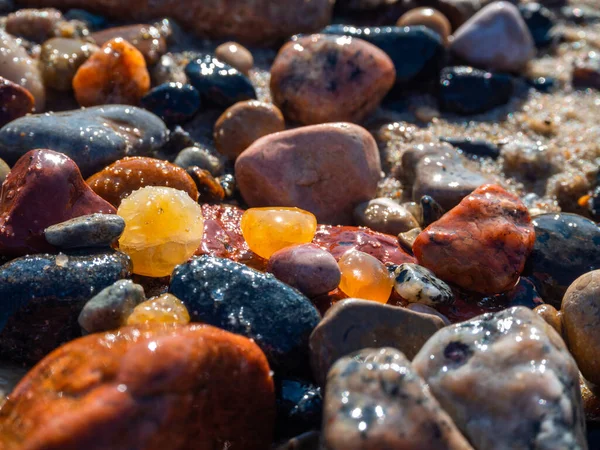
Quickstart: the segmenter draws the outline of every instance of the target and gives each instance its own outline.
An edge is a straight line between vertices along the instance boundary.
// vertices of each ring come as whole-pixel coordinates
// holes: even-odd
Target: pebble
[[[421,207],[422,211],[422,227],[426,227],[438,220],[444,215],[446,211],[430,196],[424,194],[421,198],[419,203]]]
[[[76,20],[77,21],[84,22],[90,30],[98,30],[106,27],[108,22],[103,16],[91,13],[83,9],[69,9],[64,15],[65,19],[72,21]]]
[[[254,143],[237,158],[235,165],[235,176],[242,196],[250,206],[294,206],[312,212],[320,223],[351,223],[353,209],[358,204],[375,197],[381,170],[380,156],[375,140],[364,128],[345,122],[304,127],[265,136]]]
[[[533,311],[546,321],[550,325],[552,326],[559,335],[563,336],[562,312],[557,311],[552,305],[547,304],[543,304],[536,307]]]
[[[168,130],[159,118],[142,109],[120,105],[110,105],[102,107],[90,108],[59,113],[28,116],[14,121],[0,129],[0,157],[10,164],[14,164],[19,158],[31,149],[48,148],[65,154],[74,160],[84,176],[89,176],[117,160],[126,156],[143,155],[160,149],[167,142]],[[131,134],[132,129],[138,130],[134,140]]]
[[[492,71],[515,72],[521,72],[536,53],[535,44],[532,36],[517,7],[507,1],[499,1],[487,5],[460,27],[454,34],[450,47],[450,51],[471,65]]]
[[[443,137],[439,139],[457,148],[465,154],[480,157],[489,157],[496,160],[500,155],[500,150],[498,146],[488,141],[484,140],[474,139],[470,137],[462,138],[449,138]]]
[[[313,375],[319,384],[324,386],[327,374],[331,367],[338,359],[361,349],[376,346],[388,346],[396,348],[404,353],[409,359],[413,358],[432,335],[438,330],[445,326],[441,319],[430,314],[424,314],[399,307],[358,299],[346,299],[335,303],[327,312],[322,320],[310,335],[310,356]]]
[[[272,369],[280,374],[289,373],[303,373],[308,365],[308,337],[320,320],[319,313],[306,297],[268,274],[264,274],[229,260],[207,256],[203,256],[181,265],[173,272],[169,291],[184,302],[193,321],[198,321],[216,326],[254,339],[268,357]]]
[[[11,169],[10,167],[4,160],[0,159],[0,186],[4,181],[9,173]]]
[[[162,55],[166,53],[167,47],[166,39],[161,34],[160,30],[154,26],[145,24],[130,25],[112,28],[108,28],[91,34],[91,37],[97,45],[103,46],[108,42],[116,38],[121,38],[135,47],[144,57],[149,66],[158,62]]]
[[[41,43],[50,38],[55,36],[59,22],[63,20],[62,14],[59,10],[51,8],[43,9],[32,9],[24,8],[7,15],[5,25],[6,32],[14,36],[21,37],[34,42]]]
[[[100,292],[85,303],[78,318],[78,322],[82,329],[88,334],[114,330],[124,325],[136,306],[146,300],[143,287],[134,283],[130,280],[120,280],[100,291]]]
[[[216,147],[218,151],[229,159],[235,161],[239,155],[258,139],[264,136],[285,130],[285,123],[283,115],[277,107],[268,103],[252,100],[237,103],[226,110],[216,121],[213,134]]]
[[[444,282],[436,277],[434,273],[424,267],[415,264],[405,263],[397,267],[394,272],[394,289],[399,296],[410,303],[417,303],[432,306],[450,305],[454,303],[454,295],[450,287]]]
[[[167,83],[176,83],[187,84],[188,82],[184,69],[174,58],[172,54],[168,53],[161,57],[157,64],[150,68],[150,74],[152,82],[152,86],[158,86]]]
[[[185,170],[194,182],[198,190],[198,203],[217,203],[223,201],[226,195],[225,190],[219,181],[213,177],[211,173],[207,170],[202,169],[197,166],[193,166]]]
[[[446,327],[451,324],[450,320],[444,315],[432,307],[425,305],[421,303],[411,303],[406,306],[408,310],[420,313],[426,314],[430,314],[440,318],[443,322]]]
[[[3,359],[31,363],[36,362],[60,345],[82,335],[77,318],[85,303],[98,292],[114,283],[131,275],[131,262],[127,256],[112,250],[85,250],[66,254],[53,255],[43,254],[25,256],[15,259],[0,267],[0,298],[5,299],[0,314],[0,354]]]
[[[565,338],[571,352],[584,378],[593,384],[600,386],[600,335],[598,331],[600,327],[600,270],[594,270],[576,279],[568,288],[563,298],[561,307]]]
[[[509,101],[513,93],[514,85],[512,77],[506,74],[491,73],[466,66],[447,67],[441,72],[439,90],[439,99],[442,110],[462,115],[470,115],[483,113],[505,104]]]
[[[546,177],[550,175],[558,169],[550,157],[547,146],[539,142],[529,142],[518,140],[512,140],[502,148],[502,167],[506,174],[510,176],[517,176],[533,182],[542,177]]]
[[[40,64],[45,85],[53,89],[63,92],[67,92],[72,90],[72,83],[76,73],[80,66],[100,48],[83,40],[56,37],[48,40],[42,46],[40,57]]]
[[[49,227],[44,230],[44,235],[48,243],[58,248],[64,249],[79,248],[110,247],[121,235],[125,228],[125,223],[122,218],[116,215],[108,214],[91,214],[78,217]]]
[[[155,87],[142,97],[140,101],[141,106],[158,116],[167,124],[179,124],[189,120],[200,110],[201,105],[200,94],[194,87],[188,84],[174,83],[171,82]]]
[[[419,162],[424,158],[430,156],[438,156],[453,155],[457,153],[452,146],[443,142],[432,142],[428,143],[422,143],[406,147],[401,155],[401,164],[397,171],[396,176],[402,180],[404,185],[411,186],[413,185],[416,177],[416,169]]]
[[[284,433],[287,435],[294,435],[310,429],[319,429],[322,421],[322,415],[323,399],[320,387],[309,382],[298,379],[283,379],[277,385],[277,430],[279,434]]]
[[[358,226],[365,226],[375,231],[392,235],[396,235],[403,232],[410,230],[419,226],[418,221],[402,206],[389,198],[381,197],[359,204],[354,210],[354,218]]]
[[[491,179],[478,172],[466,168],[458,155],[456,153],[442,156],[429,156],[421,159],[416,167],[416,177],[413,186],[413,200],[418,201],[424,196],[430,196],[445,210],[449,210],[455,206],[466,196],[483,184],[489,183]]]
[[[33,150],[20,158],[4,181],[0,203],[0,253],[14,256],[47,251],[52,251],[53,247],[47,243],[44,237],[44,230],[48,227],[79,216],[95,213],[115,213],[115,209],[92,191],[85,183],[75,163],[66,156],[49,150]]]
[[[519,11],[529,30],[535,44],[539,48],[547,47],[552,41],[552,37],[551,30],[555,24],[555,16],[549,9],[539,3],[532,2],[518,5]]]
[[[0,426],[3,442],[7,448],[104,448],[121,449],[130,448],[211,449],[222,448],[226,441],[233,449],[262,450],[270,447],[275,419],[275,400],[272,374],[263,353],[251,340],[204,325],[164,325],[141,329],[132,327],[109,333],[90,335],[70,343],[48,357],[28,374],[3,408],[5,419]],[[78,395],[62,395],[66,392]]]
[[[578,215],[566,213],[555,213],[538,215],[533,220],[536,238],[534,247],[527,264],[526,274],[530,275],[543,299],[548,303],[558,308],[567,289],[576,279],[588,272],[600,269],[600,227],[590,220]]]
[[[109,104],[137,105],[150,88],[150,77],[142,54],[133,46],[121,38],[116,38],[103,45],[100,51],[96,52],[79,67],[72,83],[76,98],[80,106],[86,107]]]
[[[143,325],[167,323],[186,324],[190,323],[190,317],[186,307],[180,300],[171,294],[166,293],[159,296],[152,298],[137,305],[127,319],[127,326],[138,325]]]
[[[318,34],[309,36],[297,37],[282,47],[272,65],[270,86],[274,104],[280,108],[287,119],[307,125],[338,121],[353,122],[361,122],[377,108],[381,101],[394,85],[395,71],[392,61],[385,53],[373,45],[351,36],[344,37]]]
[[[25,48],[21,46],[18,40],[4,31],[0,29],[0,76],[22,86],[32,94],[35,100],[35,108],[36,112],[43,112],[46,100],[46,94],[42,75],[38,65],[28,54]]]
[[[185,68],[185,73],[191,85],[197,89],[200,94],[202,101],[209,105],[224,109],[229,107],[240,101],[256,99],[256,92],[248,77],[238,71],[231,66],[222,62],[212,55],[208,54],[191,61]]]
[[[336,260],[330,253],[313,244],[304,244],[285,248],[274,253],[268,261],[267,271],[283,282],[297,289],[306,296],[310,298],[325,294],[337,288],[341,279],[341,274]]]
[[[399,351],[393,348],[366,348],[336,362],[329,373],[324,404],[323,439],[324,448],[332,450],[395,449],[416,449],[473,450],[468,442],[432,394],[426,384],[413,369],[408,359]]]
[[[173,163],[178,166],[187,169],[191,167],[199,167],[200,169],[207,170],[215,177],[223,173],[223,162],[218,158],[205,149],[193,146],[195,147],[187,147],[179,152]]]
[[[600,58],[594,53],[592,52],[582,57],[578,58],[573,62],[572,77],[572,83],[575,88],[587,89],[586,88],[600,89]]]
[[[418,237],[412,249],[420,264],[431,270],[440,278],[468,290],[486,294],[494,294],[508,290],[516,284],[523,269],[527,258],[531,252],[536,238],[528,211],[519,198],[496,185],[483,185],[461,201],[461,203],[431,225]]]
[[[412,366],[430,387],[432,393],[452,418],[474,448],[489,450],[527,448],[551,449],[560,448],[587,449],[585,438],[585,420],[579,388],[579,374],[576,364],[559,335],[534,312],[524,307],[514,307],[494,314],[488,313],[467,321],[447,327],[437,332],[423,347],[413,360]]]
[[[34,111],[34,99],[30,92],[23,87],[4,78],[0,77],[0,127],[5,125],[10,122]]]
[[[404,250],[412,254],[412,247],[418,235],[422,232],[422,228],[418,227],[405,232],[398,234],[398,241]]]
[[[251,52],[242,45],[235,42],[227,42],[218,46],[215,50],[215,56],[217,58],[225,63],[230,65],[247,76],[254,65],[254,60]]]
[[[450,23],[446,17],[442,13],[435,9],[426,7],[419,7],[411,10],[402,15],[398,20],[397,26],[401,27],[410,26],[422,25],[436,32],[441,38],[444,44],[448,43],[448,38],[452,32],[452,28]]]
[[[388,302],[392,291],[393,281],[390,276],[388,268],[380,261],[373,256],[355,249],[350,249],[339,259],[338,263],[341,273],[341,280],[339,286],[339,290],[349,297],[354,297],[373,301],[384,304]]]

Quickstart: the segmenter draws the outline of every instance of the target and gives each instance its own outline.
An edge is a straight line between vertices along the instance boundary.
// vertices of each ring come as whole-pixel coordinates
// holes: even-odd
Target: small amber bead
[[[171,294],[165,294],[146,301],[137,305],[127,320],[127,325],[138,325],[150,323],[169,323],[188,324],[191,320],[187,309],[183,302]]]
[[[376,258],[366,253],[354,249],[346,252],[338,262],[342,274],[339,289],[352,298],[357,298],[375,301],[381,303],[387,303],[392,291],[393,281],[385,265]]]
[[[317,222],[316,217],[311,213],[298,208],[282,207],[269,207],[265,208],[250,208],[242,215],[241,226],[243,236],[251,250],[263,258],[268,259],[278,250],[298,244],[310,243],[313,239],[316,232]]]
[[[185,262],[192,256],[202,241],[203,233],[203,220],[201,207],[186,192],[172,188],[159,186],[148,186],[134,192],[122,201],[117,213],[126,221],[126,228],[119,241],[120,250],[129,255],[133,263],[133,273],[153,277],[161,277],[170,275],[176,266]]]

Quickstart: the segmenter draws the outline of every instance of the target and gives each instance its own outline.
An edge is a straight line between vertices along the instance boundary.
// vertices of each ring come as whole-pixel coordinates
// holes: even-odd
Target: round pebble
[[[125,223],[123,219],[117,215],[107,214],[92,214],[75,218],[46,228],[44,232],[44,236],[48,242],[56,247],[65,249],[76,248],[103,247],[110,247],[121,235],[125,228]]]
[[[189,120],[197,113],[201,105],[200,95],[194,87],[188,84],[174,83],[167,83],[156,87],[148,92],[140,101],[140,105],[158,116],[167,124],[179,124]]]
[[[556,310],[552,305],[548,304],[543,304],[534,308],[534,312],[538,314],[561,335],[563,330],[562,323],[562,313]]]
[[[402,206],[390,199],[381,197],[358,205],[354,210],[354,217],[357,225],[368,227],[375,231],[393,235],[408,231],[419,226],[418,221],[405,209]]]
[[[81,40],[73,39],[69,39],[57,37],[49,40],[43,44],[40,57],[40,65],[46,86],[64,92],[72,90],[72,83],[76,73],[80,66],[93,54],[100,49],[97,46]]]
[[[242,73],[247,75],[254,65],[254,60],[251,52],[241,45],[235,42],[227,42],[218,46],[215,51],[215,56],[220,60],[230,65]]]
[[[348,251],[342,256],[338,262],[342,275],[339,287],[341,291],[350,297],[375,301],[379,303],[387,303],[391,293],[393,284],[392,280],[385,265],[376,258],[364,252],[352,249]]]
[[[435,9],[426,7],[419,7],[411,10],[402,15],[396,24],[400,27],[418,25],[422,25],[433,30],[441,37],[443,42],[447,44],[448,38],[452,31],[451,25],[447,18],[439,11]]]
[[[427,269],[416,264],[405,263],[397,267],[394,273],[394,288],[397,294],[410,303],[420,303],[425,305],[434,306],[449,305],[454,302],[454,295],[450,287],[444,282],[436,277],[434,273]]]

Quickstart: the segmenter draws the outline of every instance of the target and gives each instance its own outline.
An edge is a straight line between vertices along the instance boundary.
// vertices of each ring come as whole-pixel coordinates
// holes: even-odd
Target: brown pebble
[[[538,305],[533,311],[538,314],[562,336],[562,322],[561,318],[562,314],[549,304]]]
[[[188,175],[192,178],[195,183],[199,193],[198,201],[201,203],[217,203],[221,201],[225,198],[225,191],[221,185],[212,175],[209,171],[196,166],[192,166],[187,169]]]
[[[29,113],[33,112],[34,106],[34,99],[31,93],[23,87],[4,78],[0,77],[0,127],[12,121]]]
[[[282,113],[276,106],[263,102],[251,100],[237,103],[226,110],[217,121],[214,128],[214,140],[218,151],[232,160],[236,159],[244,150],[261,137],[284,130],[285,122]]]
[[[116,162],[90,177],[86,181],[93,191],[101,197],[116,207],[120,206],[121,200],[136,190],[146,186],[166,186],[185,191],[196,201],[198,197],[198,191],[192,178],[187,174],[185,170],[171,163],[157,159],[145,157],[126,157]]]
[[[166,53],[167,48],[167,44],[159,29],[152,25],[140,24],[131,25],[111,28],[96,32],[91,35],[97,45],[102,46],[111,40],[118,38],[122,38],[138,49],[143,55],[148,65],[152,65],[158,61],[162,55]]]
[[[422,25],[434,31],[442,38],[442,42],[447,43],[448,38],[452,31],[451,25],[448,19],[439,11],[433,8],[422,7],[411,10],[402,15],[396,25],[402,27],[407,26]]]
[[[21,9],[8,15],[6,19],[5,28],[7,32],[14,36],[23,37],[29,40],[40,43],[51,37],[55,36],[57,26],[63,19],[62,13],[58,9],[49,8],[45,9]]]
[[[100,49],[95,45],[82,40],[62,38],[53,38],[48,40],[43,44],[40,56],[40,65],[45,85],[61,92],[72,90],[72,82],[79,67],[94,53]]]
[[[220,60],[230,65],[245,74],[248,74],[254,64],[254,60],[251,52],[243,46],[235,42],[227,42],[217,47],[215,51],[215,56]]]

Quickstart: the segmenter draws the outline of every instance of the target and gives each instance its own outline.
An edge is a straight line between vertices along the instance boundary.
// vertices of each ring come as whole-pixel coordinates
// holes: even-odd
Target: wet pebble
[[[5,125],[10,122],[34,111],[34,99],[30,92],[23,87],[4,78],[0,77],[0,127]]]
[[[59,10],[51,8],[43,9],[30,9],[24,8],[10,14],[6,17],[5,28],[7,32],[14,36],[22,37],[35,42],[40,43],[56,35],[57,27],[59,23],[63,20],[62,14]]]
[[[216,121],[213,134],[216,148],[222,154],[233,161],[247,148],[261,137],[285,130],[285,123],[284,118],[279,108],[271,104],[254,100],[249,101],[239,102],[227,109]]]
[[[513,79],[509,75],[491,73],[465,66],[449,67],[443,70],[440,77],[439,94],[440,105],[443,110],[463,115],[479,114],[505,104],[510,100],[514,89]]]
[[[297,289],[305,295],[310,298],[325,294],[337,288],[341,278],[340,270],[336,260],[330,253],[313,244],[306,244],[283,249],[274,253],[269,260],[266,270],[271,273],[281,281]]]
[[[44,234],[47,241],[52,245],[61,249],[105,247],[110,247],[121,235],[125,228],[125,222],[120,216],[111,214],[92,214],[78,217],[49,227],[45,229]]]
[[[500,150],[498,146],[486,140],[479,140],[468,137],[464,138],[451,138],[441,137],[440,141],[448,143],[457,148],[465,154],[480,157],[489,157],[496,160],[500,154]]]
[[[354,210],[354,217],[358,226],[365,226],[375,231],[384,233],[394,235],[413,229],[419,225],[418,221],[404,208],[399,204],[388,198],[378,198],[359,204]]]
[[[233,67],[247,76],[249,72],[253,67],[254,61],[252,54],[247,48],[235,42],[227,42],[218,46],[215,50],[215,54],[216,58]]]
[[[432,197],[428,195],[425,195],[420,198],[419,203],[421,207],[422,213],[422,219],[421,223],[422,227],[426,227],[430,225],[434,222],[438,220],[445,214],[446,210]]]
[[[217,203],[222,201],[225,197],[225,190],[219,181],[213,177],[209,171],[196,166],[191,166],[185,170],[194,182],[198,191],[198,203]]]
[[[542,304],[534,308],[533,311],[546,321],[550,325],[554,328],[557,333],[562,336],[563,335],[562,312],[556,310],[552,305],[548,304]]]
[[[185,72],[190,84],[196,88],[200,94],[202,100],[208,105],[223,108],[227,108],[240,101],[256,99],[256,93],[249,79],[243,74],[229,65],[222,62],[212,55],[208,54],[191,61],[185,68]]]
[[[400,307],[385,305],[372,301],[357,299],[346,299],[335,303],[327,312],[310,337],[310,348],[311,364],[314,377],[320,384],[324,385],[327,373],[336,360],[358,350],[378,345],[394,347],[406,354],[408,358],[414,357],[429,338],[438,330],[444,326],[443,320],[430,314],[422,314]]]
[[[153,86],[159,86],[166,83],[176,83],[187,84],[188,80],[183,67],[176,61],[172,54],[169,53],[162,56],[158,62],[154,66],[150,68],[150,74]]]
[[[322,397],[321,388],[309,382],[298,379],[284,379],[276,384],[277,400],[277,433],[292,436],[311,429],[317,429],[321,426],[323,401]]]
[[[418,235],[422,232],[422,228],[418,227],[405,232],[398,234],[398,241],[404,250],[412,254],[412,247]]]
[[[63,92],[72,91],[72,82],[79,67],[94,53],[100,49],[98,47],[82,40],[57,37],[48,40],[44,43],[41,50],[40,61],[41,68],[46,86]]]
[[[88,176],[121,158],[126,156],[143,155],[159,149],[167,142],[168,130],[163,122],[156,116],[142,109],[120,105],[107,106],[50,114],[28,116],[14,121],[0,129],[0,157],[12,165],[24,154],[31,149],[48,148],[65,154],[75,161],[84,176]],[[133,129],[137,130],[135,140],[131,135]]]
[[[436,32],[441,38],[443,43],[446,44],[452,31],[451,25],[447,18],[442,13],[435,9],[427,7],[419,7],[411,10],[402,15],[398,20],[397,26],[401,27],[410,26],[422,25]]]
[[[191,167],[198,167],[204,170],[208,170],[213,176],[217,176],[223,173],[223,162],[214,155],[210,153],[207,149],[194,146],[192,147],[187,147],[179,152],[173,163],[178,166],[187,169]]]
[[[401,164],[399,168],[397,168],[396,175],[403,181],[405,185],[412,186],[415,180],[416,174],[416,169],[419,162],[424,158],[430,156],[439,156],[454,155],[457,153],[450,144],[433,142],[434,143],[421,143],[409,146],[402,151],[401,160]]]
[[[552,40],[551,30],[555,24],[555,18],[553,13],[547,8],[539,3],[532,2],[519,5],[518,8],[531,34],[535,44],[538,47],[544,47],[550,44]]]
[[[387,55],[375,46],[360,39],[319,34],[298,37],[287,43],[279,52],[272,66],[270,87],[274,102],[282,111],[286,118],[306,125],[337,121],[360,122],[373,112],[392,87],[395,80],[395,71],[393,63]]]
[[[125,325],[127,319],[137,305],[145,301],[146,298],[143,287],[134,283],[130,280],[120,280],[115,283],[105,288],[87,302],[81,311],[78,318],[78,322],[82,329],[87,333],[94,333],[113,330]]]
[[[308,363],[308,337],[320,319],[320,315],[308,299],[295,290],[274,278],[272,275],[260,273],[240,264],[224,259],[206,256],[202,256],[180,266],[173,272],[169,291],[185,303],[192,320],[213,325],[252,338],[262,348],[269,360],[272,368],[280,373],[300,373],[307,370]]]
[[[410,303],[420,303],[426,305],[432,306],[451,305],[454,301],[454,295],[450,287],[444,282],[436,277],[434,273],[424,267],[414,264],[406,263],[397,267],[394,272],[394,288],[397,294]]]
[[[158,28],[154,26],[146,24],[136,24],[106,29],[94,33],[90,36],[98,46],[103,46],[108,42],[116,38],[121,38],[128,42],[141,52],[149,66],[156,63],[167,50],[167,44],[165,39]]]
[[[331,450],[389,449],[395,448],[418,449],[471,450],[471,446],[429,390],[426,384],[413,369],[408,359],[399,351],[393,348],[366,348],[337,361],[329,373],[324,404],[323,435],[324,448]]]
[[[152,89],[140,100],[140,105],[162,119],[167,124],[179,124],[191,119],[199,110],[201,105],[200,94],[194,87],[188,84],[174,83],[173,82],[163,84]]]

